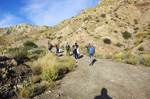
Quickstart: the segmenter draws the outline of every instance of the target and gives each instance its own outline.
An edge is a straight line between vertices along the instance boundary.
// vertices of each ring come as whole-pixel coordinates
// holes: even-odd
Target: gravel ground
[[[97,61],[91,66],[89,66],[90,60],[89,62],[89,57],[85,56],[84,56],[78,60],[76,60],[77,68],[73,71],[67,74],[66,75],[61,81],[59,87],[54,90],[48,91],[39,96],[33,98],[42,99],[96,99],[98,98],[96,96],[100,97],[98,99],[112,99],[110,98],[117,99],[150,99],[150,67],[140,66],[136,66],[114,61],[102,59],[96,59]],[[105,97],[106,98],[101,98],[101,97]]]

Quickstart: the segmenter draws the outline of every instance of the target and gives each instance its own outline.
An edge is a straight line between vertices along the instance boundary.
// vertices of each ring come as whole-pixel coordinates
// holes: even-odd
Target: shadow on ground
[[[79,59],[83,58],[84,56],[83,55],[79,55],[78,58]]]
[[[101,95],[95,97],[94,99],[112,99],[109,95],[108,97],[107,90],[106,88],[102,88],[101,93]]]

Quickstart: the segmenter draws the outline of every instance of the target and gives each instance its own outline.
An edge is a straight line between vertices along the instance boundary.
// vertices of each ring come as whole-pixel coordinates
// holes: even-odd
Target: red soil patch
[[[142,7],[149,6],[150,4],[150,2],[146,2],[142,4],[137,4],[136,7]]]

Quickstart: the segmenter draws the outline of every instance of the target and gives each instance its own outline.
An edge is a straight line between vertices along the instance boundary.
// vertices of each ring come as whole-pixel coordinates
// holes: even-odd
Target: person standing
[[[89,66],[92,65],[93,65],[93,59],[92,58],[94,54],[95,50],[93,45],[91,44],[90,43],[89,55],[90,59],[90,63]]]
[[[67,42],[66,49],[66,56],[68,56],[69,55],[70,57],[70,46]]]
[[[48,51],[51,52],[51,51],[53,47],[53,46],[48,40]]]
[[[72,55],[75,56],[74,51],[74,44],[72,47]]]
[[[74,48],[75,59],[77,60],[78,58],[77,49],[78,47],[77,43],[75,43]]]
[[[56,47],[56,54],[60,53],[59,52],[59,44],[57,44]]]
[[[77,52],[79,58],[79,46],[77,46]]]

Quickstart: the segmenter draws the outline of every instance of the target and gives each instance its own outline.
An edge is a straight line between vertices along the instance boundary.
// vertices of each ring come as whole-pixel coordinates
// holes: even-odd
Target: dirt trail
[[[76,70],[69,73],[62,79],[58,89],[47,92],[35,98],[42,99],[94,99],[96,95],[100,97],[102,88],[106,88],[108,96],[114,99],[150,99],[150,69],[149,67],[141,66],[136,66],[123,63],[109,60],[101,59],[95,59],[97,60],[94,64],[93,66],[89,66],[89,57],[85,56],[83,56],[83,57],[76,61],[77,66]],[[101,98],[99,99],[103,99],[105,98]]]

